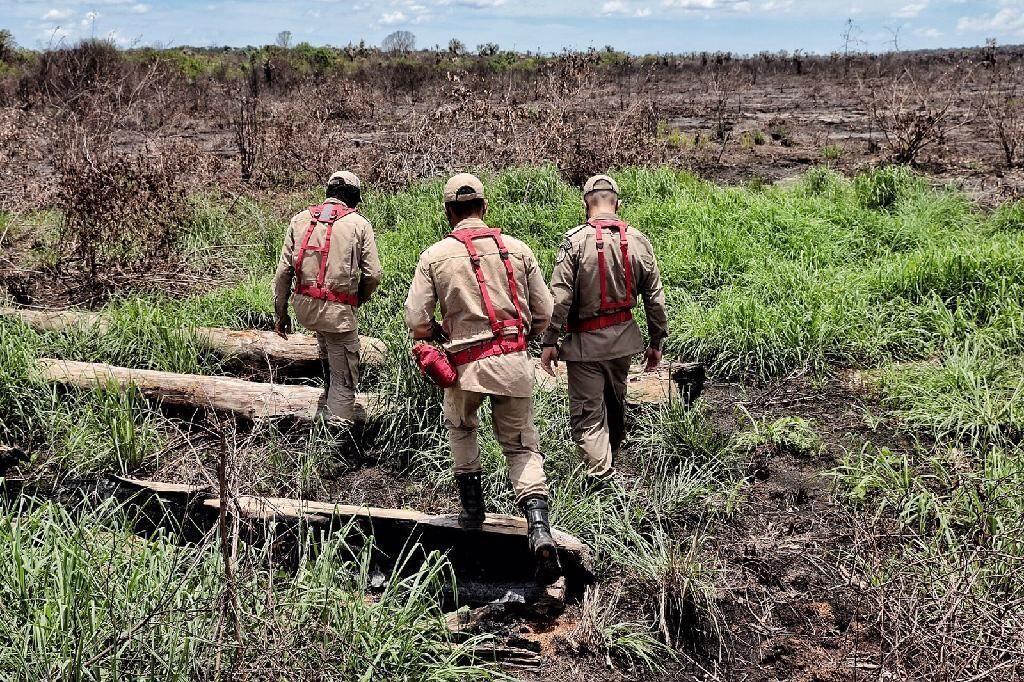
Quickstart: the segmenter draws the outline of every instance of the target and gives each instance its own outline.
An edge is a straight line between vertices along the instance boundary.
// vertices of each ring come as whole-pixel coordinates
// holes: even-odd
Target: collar
[[[616,213],[612,212],[607,212],[605,213],[600,213],[589,218],[595,220],[617,220],[621,221],[621,219]]]
[[[454,226],[453,231],[465,229],[479,229],[488,227],[486,223],[480,218],[467,218],[461,221]]]

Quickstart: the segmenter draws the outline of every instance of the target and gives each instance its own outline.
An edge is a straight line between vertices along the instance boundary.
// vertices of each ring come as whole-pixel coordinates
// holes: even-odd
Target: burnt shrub
[[[175,168],[142,156],[133,157],[107,153],[99,156],[68,158],[60,162],[56,195],[63,210],[57,236],[53,272],[73,293],[87,293],[87,302],[98,304],[120,289],[148,283],[163,286],[154,282],[155,275],[176,271],[180,265],[176,256],[176,233],[188,214],[185,196],[177,184]]]

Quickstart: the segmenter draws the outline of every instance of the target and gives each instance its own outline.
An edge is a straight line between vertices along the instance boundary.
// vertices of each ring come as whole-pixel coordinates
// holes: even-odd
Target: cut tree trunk
[[[234,330],[222,328],[199,327],[194,330],[200,341],[218,354],[260,367],[270,364],[273,368],[292,364],[319,364],[319,349],[315,337],[302,334],[291,334],[286,341],[274,332],[257,330]],[[0,307],[0,316],[17,318],[30,327],[43,331],[60,331],[76,327],[94,329],[101,334],[110,330],[110,322],[105,317],[97,313]],[[388,356],[388,348],[382,340],[360,335],[360,350],[362,362],[373,365],[385,364]]]
[[[180,374],[150,370],[131,369],[104,364],[47,359],[38,359],[37,366],[41,377],[52,382],[84,388],[95,388],[113,383],[124,388],[133,384],[146,396],[165,404],[220,411],[251,419],[288,417],[306,421],[312,420],[316,415],[323,391],[319,388],[252,382],[229,377]],[[374,394],[357,394],[356,403],[370,417],[381,408]]]
[[[455,516],[433,515],[409,509],[391,509],[286,498],[262,497],[244,495],[230,499],[230,512],[257,524],[265,532],[285,533],[305,528],[294,537],[322,538],[333,532],[351,532],[354,523],[360,531],[371,535],[381,557],[389,557],[392,562],[410,548],[410,540],[418,543],[427,551],[436,550],[446,554],[458,577],[469,589],[459,592],[460,601],[466,604],[479,604],[503,599],[542,606],[546,613],[556,613],[568,594],[578,595],[593,579],[588,546],[577,538],[556,528],[551,530],[558,547],[565,578],[546,588],[532,584],[534,562],[528,547],[526,522],[522,518],[498,514],[489,514],[480,530],[466,530],[460,527]],[[139,503],[145,503],[138,493],[146,493],[157,498],[161,504],[149,508],[177,509],[188,514],[191,521],[212,525],[219,514],[222,502],[212,487],[185,485],[118,477],[114,479]]]
[[[705,378],[704,366],[699,363],[670,363],[663,366],[652,372],[645,372],[642,365],[631,366],[627,379],[627,402],[633,404],[670,404],[678,401],[685,406],[692,404],[699,396],[703,389]],[[536,369],[537,382],[544,388],[551,390],[558,388],[565,390],[567,383],[567,374],[563,362],[555,368],[556,377],[552,377],[542,370],[538,359]]]
[[[321,371],[317,342],[313,336],[292,333],[286,341],[274,332],[201,327],[196,329],[197,337],[216,353],[239,361],[252,368],[288,369],[289,375],[306,376],[319,375]],[[705,381],[704,366],[698,363],[673,363],[664,365],[655,372],[646,373],[640,365],[631,367],[627,382],[627,401],[633,404],[669,404],[677,401],[687,406],[699,397]],[[109,328],[109,324],[100,314],[69,311],[40,311],[21,308],[0,308],[0,315],[17,317],[33,328],[54,331],[76,326],[96,326],[101,332]],[[361,361],[378,367],[386,363],[389,357],[388,347],[382,340],[361,335]],[[556,369],[556,379],[542,371],[537,360],[536,369],[537,383],[549,390],[565,390],[567,380],[563,362]]]

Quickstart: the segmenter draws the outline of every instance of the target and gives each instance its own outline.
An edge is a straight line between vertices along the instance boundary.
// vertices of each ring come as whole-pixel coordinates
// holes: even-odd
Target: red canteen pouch
[[[456,383],[458,375],[447,354],[442,350],[432,345],[425,343],[420,343],[413,346],[412,351],[417,365],[423,375],[431,382],[443,388],[451,387]]]

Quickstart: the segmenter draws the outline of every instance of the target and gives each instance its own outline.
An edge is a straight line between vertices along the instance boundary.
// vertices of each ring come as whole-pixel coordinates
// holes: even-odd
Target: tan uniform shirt
[[[445,238],[427,249],[420,257],[405,305],[406,323],[415,339],[429,339],[433,335],[435,306],[440,306],[443,329],[449,340],[444,344],[447,351],[453,352],[493,338],[486,310],[467,250],[462,243],[452,238]],[[534,368],[527,352],[488,357],[459,367],[458,387],[462,390],[517,397],[532,396],[534,380]],[[529,336],[539,335],[547,328],[552,311],[552,300],[541,270],[531,249],[518,239],[502,233],[503,241],[511,256],[525,329]],[[514,319],[515,310],[510,296],[507,275],[494,240],[482,237],[473,242],[480,256],[487,287],[498,319]],[[487,227],[482,220],[468,219],[459,223],[454,229],[478,229]]]
[[[324,286],[334,291],[356,293],[362,303],[368,300],[380,283],[382,272],[372,226],[364,217],[357,213],[352,213],[334,223]],[[299,324],[310,330],[337,333],[355,331],[358,327],[356,309],[349,305],[296,294],[292,300]],[[312,218],[308,208],[293,217],[286,231],[274,282],[275,309],[279,315],[286,312],[295,274],[295,260]],[[307,250],[302,266],[302,280],[304,284],[315,284],[321,261],[321,253]],[[318,247],[323,244],[326,234],[326,224],[318,223],[309,240],[309,247]],[[341,203],[334,199],[327,199],[327,203]]]
[[[597,316],[601,300],[598,261],[594,228],[585,224],[568,231],[557,256],[551,280],[554,305],[551,323],[543,339],[545,344],[556,344],[566,324],[571,319],[585,320]],[[639,230],[629,225],[627,233],[629,255],[633,277],[633,305],[642,297],[646,314],[650,346],[660,349],[668,333],[667,316],[663,286],[651,243]],[[643,352],[645,346],[641,332],[635,321],[629,321],[601,330],[567,334],[562,341],[559,359],[567,361],[603,361]],[[608,300],[618,301],[626,297],[625,278],[617,227],[603,228]],[[614,214],[599,214],[594,219],[618,219]]]

